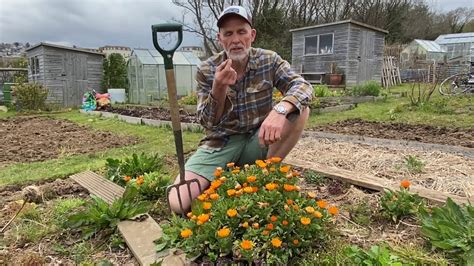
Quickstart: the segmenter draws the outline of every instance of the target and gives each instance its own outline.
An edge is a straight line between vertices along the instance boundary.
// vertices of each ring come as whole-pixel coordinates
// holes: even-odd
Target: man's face
[[[223,23],[220,28],[217,36],[220,44],[226,52],[227,57],[235,61],[239,61],[243,63],[247,59],[252,42],[255,40],[256,30],[251,28],[251,26],[242,18],[235,16],[229,16]]]

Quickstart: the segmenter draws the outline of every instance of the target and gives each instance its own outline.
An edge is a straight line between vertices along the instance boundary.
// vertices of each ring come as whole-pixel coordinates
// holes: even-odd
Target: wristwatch
[[[284,105],[279,103],[280,104],[276,104],[273,108],[278,114],[281,114],[286,116],[288,114],[288,110],[287,109]]]

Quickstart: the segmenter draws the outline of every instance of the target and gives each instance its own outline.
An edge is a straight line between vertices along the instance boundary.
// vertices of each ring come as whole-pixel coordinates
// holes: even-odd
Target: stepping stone
[[[156,252],[154,241],[162,236],[162,230],[158,224],[146,213],[146,218],[138,220],[123,220],[118,223],[118,228],[125,241],[137,260],[142,265],[149,265],[161,259]],[[92,194],[104,200],[109,204],[122,196],[125,190],[124,188],[91,171],[85,171],[71,176],[72,179],[85,188]]]

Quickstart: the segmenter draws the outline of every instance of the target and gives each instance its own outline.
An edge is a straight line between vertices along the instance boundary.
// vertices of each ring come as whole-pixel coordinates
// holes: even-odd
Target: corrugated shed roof
[[[44,46],[52,47],[67,50],[81,52],[85,53],[94,54],[98,55],[105,56],[105,54],[99,52],[89,51],[91,50],[86,50],[86,48],[78,48],[70,47],[54,44],[44,42],[40,42],[40,43],[34,45],[25,50],[27,51],[27,52],[37,48],[37,47]]]
[[[354,24],[370,29],[382,32],[386,34],[390,33],[386,30],[370,25],[353,20],[349,19],[351,20],[346,20],[333,22],[329,23],[322,24],[310,26],[300,28],[292,29],[288,30],[291,32],[294,32],[304,30],[316,28],[331,26],[341,24],[350,23]]]
[[[422,47],[428,52],[437,52],[442,53],[444,52],[440,45],[434,41],[427,40],[415,39],[414,42],[415,42]]]
[[[132,55],[135,54],[142,64],[164,64],[164,60],[160,53],[156,50],[150,49],[141,49],[137,48],[132,50]],[[183,52],[175,51],[173,58],[173,65],[199,65],[201,62],[198,57],[191,52]]]
[[[434,41],[437,43],[441,45],[447,44],[464,43],[474,43],[474,32],[468,32],[468,33],[448,34],[438,36],[438,38]]]

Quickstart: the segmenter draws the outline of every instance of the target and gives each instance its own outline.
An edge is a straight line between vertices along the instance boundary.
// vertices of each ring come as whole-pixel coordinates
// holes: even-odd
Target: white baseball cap
[[[226,18],[230,16],[235,15],[242,17],[244,19],[252,26],[252,18],[250,14],[251,13],[248,13],[246,9],[241,6],[230,6],[226,8],[225,8],[221,14],[220,15],[217,21],[217,25],[220,29],[225,18]]]

